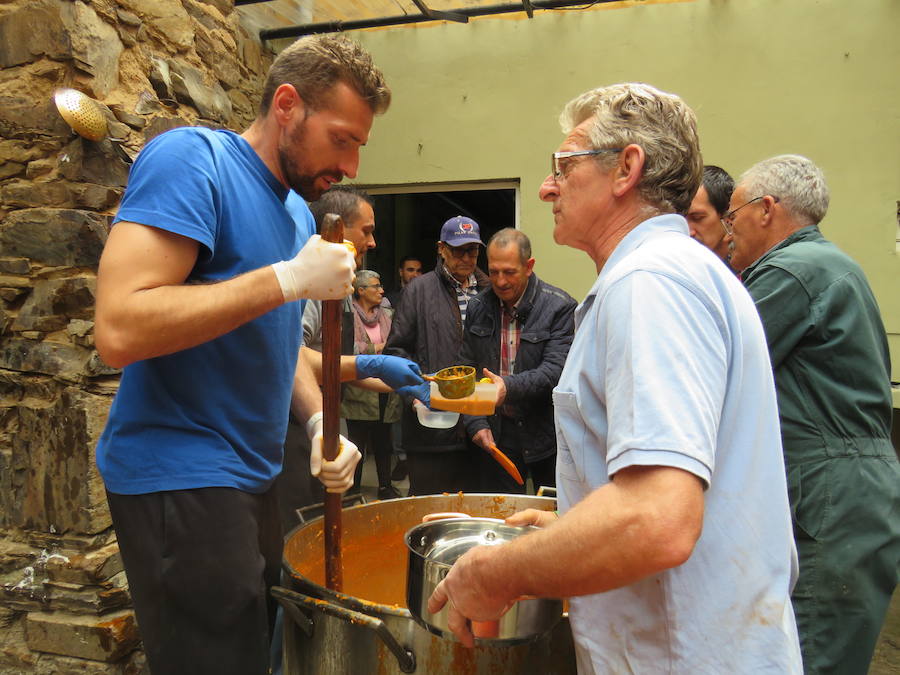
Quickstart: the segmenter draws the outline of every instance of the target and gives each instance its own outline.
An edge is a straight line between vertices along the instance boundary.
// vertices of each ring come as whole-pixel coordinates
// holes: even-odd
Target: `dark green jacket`
[[[798,230],[770,250],[744,271],[742,278],[757,307],[764,326],[774,371],[787,465],[809,456],[838,456],[848,454],[893,454],[890,436],[892,405],[890,385],[890,359],[885,331],[875,298],[859,265],[823,236],[816,225]]]
[[[890,441],[891,412],[890,367],[886,335],[873,294],[860,267],[823,236],[815,225],[794,232],[743,272],[743,279],[759,310],[771,354],[780,413],[790,501],[799,561],[799,574],[792,597],[806,673],[866,673],[896,581],[900,551],[900,467]]]

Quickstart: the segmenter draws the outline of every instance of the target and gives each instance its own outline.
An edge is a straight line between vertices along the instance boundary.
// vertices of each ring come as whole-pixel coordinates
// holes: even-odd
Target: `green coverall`
[[[891,415],[890,362],[886,337],[876,301],[860,267],[824,237],[815,225],[794,232],[744,271],[742,278],[758,308],[767,338],[776,384],[792,512],[801,573],[792,596],[801,642],[805,673],[866,674],[898,575],[900,554],[900,466],[890,440]]]

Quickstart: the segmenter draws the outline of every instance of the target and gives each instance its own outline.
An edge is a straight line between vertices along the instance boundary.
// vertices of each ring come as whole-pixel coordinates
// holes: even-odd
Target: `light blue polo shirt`
[[[683,217],[669,214],[644,221],[620,242],[576,312],[576,334],[554,396],[558,446],[557,479],[560,510],[566,511],[626,466],[674,466],[698,476],[706,486],[703,532],[688,562],[618,590],[571,599],[570,614],[581,672],[688,673],[801,673],[800,651],[790,598],[796,565],[773,379],[763,329],[749,294],[714,254],[690,238]]]

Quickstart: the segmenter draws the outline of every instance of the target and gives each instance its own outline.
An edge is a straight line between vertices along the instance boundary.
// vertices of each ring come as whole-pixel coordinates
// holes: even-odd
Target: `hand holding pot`
[[[494,556],[502,554],[503,546],[477,546],[466,553],[455,562],[447,575],[435,589],[428,601],[428,611],[433,614],[439,612],[446,604],[448,613],[448,627],[464,645],[472,649],[475,645],[471,622],[494,622],[506,613],[516,600],[503,583],[491,584],[484,571],[491,569],[491,561]]]
[[[547,527],[554,523],[558,520],[558,516],[555,512],[530,508],[513,514],[505,519],[506,524],[517,526],[533,526],[541,528]]]

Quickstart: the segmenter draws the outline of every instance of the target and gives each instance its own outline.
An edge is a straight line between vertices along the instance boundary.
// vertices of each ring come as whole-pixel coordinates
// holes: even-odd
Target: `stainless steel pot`
[[[375,502],[345,509],[342,515],[343,530],[344,594],[324,588],[322,519],[299,526],[287,536],[283,561],[285,588],[272,591],[285,610],[283,667],[286,675],[338,674],[471,673],[550,675],[575,675],[576,669],[571,634],[566,619],[528,643],[509,646],[478,645],[473,649],[433,635],[416,623],[405,604],[407,556],[404,534],[427,514],[442,511],[464,512],[473,516],[503,518],[525,508],[555,509],[555,499],[520,495],[465,495],[461,493]]]
[[[448,626],[448,614],[446,606],[436,613],[429,612],[427,607],[428,599],[459,558],[473,547],[497,545],[510,541],[535,529],[506,525],[502,520],[490,518],[455,518],[422,523],[411,528],[404,537],[409,553],[407,583],[407,606],[413,617],[429,631],[446,639],[455,639]],[[555,598],[528,598],[517,601],[498,621],[472,622],[471,628],[477,643],[495,646],[518,644],[529,641],[550,630],[563,615],[563,601]]]

